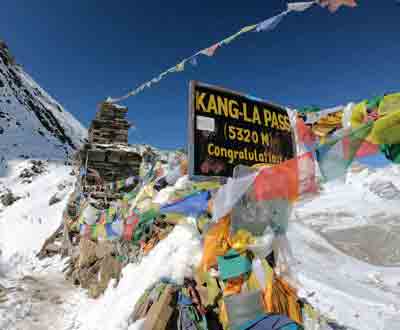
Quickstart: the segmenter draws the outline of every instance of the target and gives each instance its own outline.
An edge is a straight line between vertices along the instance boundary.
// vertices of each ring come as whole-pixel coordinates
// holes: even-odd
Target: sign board
[[[232,177],[234,167],[240,164],[250,166],[257,164],[278,164],[295,156],[294,137],[287,111],[283,108],[243,94],[198,82],[192,81],[190,85],[189,116],[189,171],[190,177]]]

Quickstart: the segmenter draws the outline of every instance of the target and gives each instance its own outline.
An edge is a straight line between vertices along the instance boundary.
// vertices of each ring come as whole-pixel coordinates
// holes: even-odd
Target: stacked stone
[[[128,108],[109,103],[103,103],[91,124],[89,131],[88,141],[79,152],[79,166],[87,169],[86,175],[81,178],[81,185],[84,192],[90,192],[92,197],[100,201],[105,200],[110,201],[122,198],[121,193],[108,190],[105,188],[107,184],[133,176],[138,176],[142,160],[142,155],[128,145],[128,132],[130,124],[125,118]]]
[[[128,145],[128,131],[131,125],[125,118],[128,108],[109,103],[102,103],[95,119],[93,120],[89,129],[89,142],[93,144],[119,144]]]

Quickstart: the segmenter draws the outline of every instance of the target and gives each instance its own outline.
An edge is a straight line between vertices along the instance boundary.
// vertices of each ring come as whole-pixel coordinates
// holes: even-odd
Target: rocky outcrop
[[[1,195],[0,194],[0,199],[1,203],[5,206],[9,206],[13,204],[13,203],[21,198],[22,197],[16,196],[11,192],[13,191],[7,190],[6,192]]]

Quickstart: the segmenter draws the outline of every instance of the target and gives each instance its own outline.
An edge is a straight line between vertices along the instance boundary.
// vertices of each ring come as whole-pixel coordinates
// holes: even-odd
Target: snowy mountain
[[[5,43],[0,40],[0,161],[0,177],[4,176],[8,161],[23,158],[56,159],[63,159],[81,144],[87,133],[85,128],[69,113],[64,110],[62,106],[44,91],[15,61]]]

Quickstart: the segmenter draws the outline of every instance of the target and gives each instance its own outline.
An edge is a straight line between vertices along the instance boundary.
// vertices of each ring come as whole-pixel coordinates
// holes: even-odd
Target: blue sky
[[[173,148],[185,146],[187,141],[188,86],[191,79],[222,86],[257,96],[282,105],[297,107],[313,104],[326,107],[373,96],[384,92],[400,90],[400,22],[400,5],[394,0],[363,0],[356,9],[343,8],[334,14],[316,6],[301,14],[289,14],[273,32],[247,34],[216,53],[213,58],[201,58],[198,68],[188,68],[185,72],[172,75],[154,87],[124,102],[129,108],[129,119],[139,127],[130,134],[130,143],[149,143],[162,148]],[[181,59],[226,37],[246,25],[253,24],[278,13],[285,8],[285,1],[267,0],[228,1],[224,0],[180,1],[123,1],[83,0],[55,1],[44,0],[36,1],[15,0],[2,3],[2,17],[0,21],[1,38],[6,41],[15,57],[36,80],[68,110],[87,126],[96,113],[96,104],[108,96],[119,96],[175,64]]]

